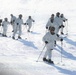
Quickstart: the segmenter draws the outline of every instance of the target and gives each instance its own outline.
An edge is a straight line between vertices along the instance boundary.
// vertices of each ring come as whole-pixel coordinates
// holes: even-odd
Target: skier
[[[25,24],[29,25],[28,26],[28,30],[27,30],[29,33],[32,26],[32,22],[34,22],[36,21],[32,19],[30,15],[28,18],[29,19],[27,19]]]
[[[65,26],[63,24],[63,22],[67,21],[67,20],[62,13],[60,16],[61,22],[62,20],[61,30],[61,34],[65,34],[63,33],[63,29]]]
[[[58,34],[60,27],[61,29],[62,22],[60,18],[60,14],[61,13],[57,12],[55,18],[54,17],[54,21],[56,24],[56,34]]]
[[[48,21],[46,25],[46,29],[49,29],[50,26],[53,26],[54,16],[54,14],[52,14]]]
[[[54,20],[54,14],[52,14],[51,17],[46,25],[46,30],[47,28],[49,32],[49,27],[51,26],[55,27],[55,31],[54,31],[57,36],[59,37],[58,32],[59,27],[58,26],[56,22]],[[54,46],[56,46],[56,39],[55,42]]]
[[[63,41],[63,39],[57,36],[54,31],[55,31],[55,27],[51,27],[50,25],[49,29],[50,31],[45,34],[43,38],[43,42],[45,42],[46,48],[47,49],[44,55],[43,60],[44,61],[48,62],[49,63],[54,64],[54,63],[51,59],[52,55],[52,51],[54,48],[54,44],[55,40],[58,40]],[[48,55],[48,60],[47,58]]]
[[[11,38],[15,39],[15,34],[16,36],[17,31],[19,31],[18,36],[19,39],[21,39],[21,35],[22,31],[21,32],[22,28],[22,24],[25,24],[23,22],[22,15],[21,13],[17,19],[16,19],[14,28],[13,37]]]
[[[2,36],[5,37],[7,37],[6,32],[7,34],[7,25],[11,23],[7,21],[9,20],[6,18],[5,17],[3,23],[2,21],[3,32]]]
[[[16,21],[16,17],[12,14],[10,15],[11,17],[11,21],[10,22],[12,26],[13,30],[11,31],[14,32],[14,28],[15,24],[14,26],[15,23],[14,22]]]

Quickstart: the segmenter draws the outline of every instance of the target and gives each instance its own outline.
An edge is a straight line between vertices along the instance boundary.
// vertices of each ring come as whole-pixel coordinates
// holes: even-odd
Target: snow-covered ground
[[[10,37],[12,34],[11,26],[10,24],[8,28],[8,32],[7,34],[8,36],[7,38],[3,37],[0,34],[0,75],[76,75],[76,25],[75,27],[76,23],[75,19],[76,15],[76,4],[75,0],[41,0],[7,0],[0,0],[0,18],[4,19],[6,17],[10,20],[10,15],[12,12],[17,18],[19,14],[23,14],[24,23],[30,14],[35,21],[36,22],[32,24],[34,25],[31,30],[34,32],[30,33],[27,33],[26,28],[24,25],[22,28],[23,32],[22,33],[22,40],[12,40],[12,38]],[[45,48],[38,62],[36,62],[44,46],[44,42],[43,44],[42,39],[43,36],[46,32],[45,26],[51,14],[54,13],[59,12],[64,14],[67,19],[68,17],[68,37],[66,38],[64,38],[63,44],[61,47],[61,42],[58,41],[57,44],[56,48],[53,50],[53,54],[52,59],[54,61],[55,65],[51,65],[43,62],[42,59],[46,49]],[[62,50],[62,63],[61,60],[61,48]],[[1,27],[0,30],[1,32]],[[67,22],[66,23],[67,25]]]

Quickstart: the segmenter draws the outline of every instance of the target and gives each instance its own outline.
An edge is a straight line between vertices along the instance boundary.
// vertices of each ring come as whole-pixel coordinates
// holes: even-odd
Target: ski
[[[43,58],[43,62],[45,62],[47,64],[54,65],[54,62],[50,60],[44,59]]]
[[[23,39],[23,38],[20,39],[18,38],[12,40],[23,40],[21,39],[25,40],[28,38]]]
[[[11,38],[14,40],[18,40],[18,38],[16,39]]]
[[[62,66],[66,66],[66,64],[61,62],[58,62],[50,63],[46,61],[37,61],[35,62],[40,62],[41,64],[41,62],[46,64],[49,65],[53,65]]]
[[[27,33],[32,33],[34,31],[30,31]]]
[[[59,63],[61,62],[55,63],[50,63],[46,61],[43,62],[49,65],[53,65],[62,66],[67,66],[63,63]]]
[[[21,40],[24,38],[17,38],[13,39],[12,36],[8,36],[10,37],[14,40]],[[27,39],[27,38],[23,39],[25,40]]]
[[[47,61],[42,61],[45,63],[49,65],[56,65],[54,63],[50,63]]]

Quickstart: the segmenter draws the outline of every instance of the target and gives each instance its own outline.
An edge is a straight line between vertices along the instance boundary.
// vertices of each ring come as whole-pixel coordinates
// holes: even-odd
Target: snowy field
[[[74,0],[0,0],[0,18],[3,19],[6,17],[10,20],[10,14],[14,14],[17,18],[19,14],[23,14],[23,17],[24,23],[30,14],[35,21],[35,23],[33,23],[33,26],[31,30],[34,32],[30,33],[27,33],[27,29],[26,26],[23,25],[22,28],[22,36],[20,36],[24,39],[20,40],[12,40],[12,38],[8,36],[13,36],[12,35],[11,29],[12,29],[11,25],[8,26],[7,36],[9,37],[2,37],[0,34],[0,75],[76,75],[76,25],[75,27],[76,23],[76,1]],[[36,62],[44,46],[44,43],[42,42],[42,38],[46,32],[45,26],[48,20],[52,13],[56,14],[54,13],[58,12],[63,13],[68,20],[68,23],[66,21],[66,25],[68,24],[68,37],[66,38],[64,38],[63,44],[61,47],[61,42],[59,42],[58,40],[57,45],[53,51],[52,61],[53,60],[55,64],[56,65],[51,65],[44,62],[42,60],[44,54],[46,49],[45,48],[38,62]],[[62,63],[61,60],[61,48],[62,50]],[[0,26],[0,32],[2,32],[2,28]],[[65,32],[66,34],[66,30],[65,28]]]

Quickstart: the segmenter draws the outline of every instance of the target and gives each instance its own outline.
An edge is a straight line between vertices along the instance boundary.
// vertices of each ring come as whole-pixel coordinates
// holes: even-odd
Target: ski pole
[[[68,35],[68,21],[67,19],[66,26],[66,35]]]
[[[61,63],[62,61],[62,54],[63,46],[63,42],[61,40]]]
[[[67,36],[68,34],[68,19],[67,21]]]
[[[45,45],[42,50],[36,62],[38,62],[39,59],[42,53],[45,48],[46,45]]]

